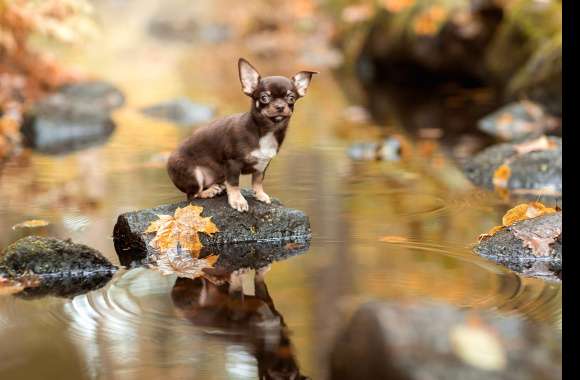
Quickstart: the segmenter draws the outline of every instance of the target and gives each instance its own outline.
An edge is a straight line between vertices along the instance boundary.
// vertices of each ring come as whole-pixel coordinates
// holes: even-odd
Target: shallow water
[[[370,299],[435,299],[462,306],[489,309],[540,321],[561,329],[561,285],[518,276],[470,253],[478,235],[497,224],[509,206],[494,194],[474,188],[439,147],[425,153],[423,140],[411,138],[415,154],[398,162],[352,162],[345,153],[352,141],[379,136],[386,130],[402,133],[406,117],[380,121],[387,129],[346,120],[342,111],[346,106],[362,102],[356,91],[322,68],[305,98],[298,102],[285,145],[270,166],[264,188],[287,206],[303,210],[310,216],[314,238],[307,253],[274,264],[265,280],[275,311],[284,318],[283,339],[290,339],[301,373],[316,379],[324,378],[330,345],[339,326],[357,306]],[[69,238],[94,247],[118,264],[111,236],[118,214],[183,199],[167,178],[163,163],[163,153],[172,150],[191,130],[140,115],[136,108],[182,95],[217,107],[219,115],[243,111],[249,103],[240,91],[234,63],[238,55],[252,56],[246,45],[224,44],[210,49],[203,42],[188,44],[160,42],[146,36],[144,23],[155,10],[154,2],[126,3],[106,2],[99,14],[106,27],[97,44],[59,51],[61,58],[121,87],[128,97],[128,105],[114,114],[118,127],[105,144],[69,154],[53,156],[27,152],[3,166],[0,178],[0,247],[32,233]],[[200,324],[174,294],[176,278],[141,268],[120,271],[106,287],[69,299],[48,297],[34,300],[0,295],[0,379],[60,378],[119,379],[155,378],[254,379],[258,374],[256,354],[279,349],[280,330],[242,326],[229,330],[210,318]],[[252,60],[263,72],[290,74],[298,68],[291,56]],[[11,229],[13,225],[29,219],[46,219],[51,225],[37,229]],[[432,120],[433,128],[445,128],[444,119]],[[189,283],[185,288],[194,291],[199,284]],[[200,12],[214,13],[200,5]]]

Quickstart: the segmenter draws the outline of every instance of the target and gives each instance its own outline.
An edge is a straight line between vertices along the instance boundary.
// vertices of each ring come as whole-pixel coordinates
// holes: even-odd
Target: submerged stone
[[[562,212],[557,212],[540,216],[515,223],[482,240],[474,249],[475,253],[481,256],[494,261],[514,271],[527,275],[549,279],[562,279]]]
[[[24,137],[24,142],[27,146],[44,153],[52,154],[65,153],[85,148],[105,142],[116,128],[110,114],[116,108],[124,104],[124,96],[118,89],[105,82],[94,81],[73,84],[64,86],[57,92],[44,98],[32,106],[30,110],[26,113],[21,131]]]
[[[562,362],[561,333],[550,327],[525,320],[513,316],[509,317],[492,312],[461,308],[441,303],[421,303],[371,302],[358,309],[335,341],[331,356],[330,379],[344,380],[357,379],[424,379],[459,380],[498,379],[521,380],[535,378],[540,374],[543,379],[561,379]]]
[[[185,125],[191,125],[209,122],[215,116],[215,110],[213,107],[193,102],[185,97],[165,102],[142,108],[141,111],[145,115],[157,118],[168,120],[175,123]]]
[[[218,227],[219,231],[210,236],[200,232],[199,237],[203,246],[200,257],[219,253],[223,262],[230,266],[243,265],[247,267],[257,267],[265,265],[277,256],[291,254],[295,248],[308,244],[311,236],[309,219],[307,215],[301,211],[284,207],[278,200],[272,198],[272,204],[267,204],[257,201],[250,190],[243,189],[242,193],[249,203],[249,211],[241,213],[230,207],[225,194],[209,199],[200,199],[159,206],[154,208],[125,213],[119,216],[113,234],[115,248],[122,265],[134,265],[140,263],[147,263],[149,256],[157,254],[156,249],[149,244],[156,233],[144,233],[152,222],[159,219],[158,215],[173,215],[178,207],[182,208],[190,204],[203,207],[202,217],[211,217],[211,221]]]
[[[78,244],[71,241],[48,237],[28,236],[9,245],[2,253],[0,257],[0,276],[16,280],[20,278],[33,278],[38,279],[38,285],[26,289],[19,294],[26,296],[38,296],[50,294],[61,296],[71,296],[89,291],[100,287],[107,283],[117,268],[96,250],[83,244]]]

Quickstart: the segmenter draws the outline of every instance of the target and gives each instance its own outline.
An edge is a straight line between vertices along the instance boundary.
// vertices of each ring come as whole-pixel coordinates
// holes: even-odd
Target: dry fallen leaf
[[[492,179],[493,185],[497,188],[506,188],[510,177],[511,175],[511,170],[508,165],[504,164],[503,164],[495,171]]]
[[[409,240],[405,237],[401,236],[390,235],[392,236],[384,236],[379,239],[379,241],[389,243],[404,243],[408,241]]]
[[[528,153],[535,151],[549,150],[555,148],[555,142],[551,141],[544,135],[536,139],[527,141],[522,143],[514,145],[514,148],[518,154],[522,155]]]
[[[17,282],[12,281],[0,278],[0,296],[5,295],[9,295],[13,294],[18,293],[24,289],[25,287],[21,284]]]
[[[540,202],[531,202],[529,203],[519,204],[506,212],[502,219],[502,226],[495,226],[486,233],[479,236],[479,241],[494,235],[497,232],[519,221],[534,218],[539,216],[556,212],[555,208],[546,207],[545,205]]]
[[[151,233],[155,232],[156,234],[149,244],[161,252],[165,252],[171,248],[175,248],[179,247],[183,250],[187,251],[196,256],[203,246],[199,238],[198,233],[204,233],[210,235],[219,231],[216,225],[211,221],[211,217],[202,217],[203,207],[193,205],[189,205],[183,208],[177,208],[173,216],[169,215],[158,215],[159,219],[151,223],[144,233]]]
[[[32,287],[36,287],[40,285],[40,279],[36,276],[31,274],[27,274],[16,280],[9,279],[0,277],[0,296],[5,295],[9,295],[18,293],[24,289]]]
[[[12,227],[13,230],[20,228],[35,228],[42,227],[46,226],[50,224],[48,221],[43,220],[39,220],[33,219],[35,220],[28,220],[17,224],[13,226]]]

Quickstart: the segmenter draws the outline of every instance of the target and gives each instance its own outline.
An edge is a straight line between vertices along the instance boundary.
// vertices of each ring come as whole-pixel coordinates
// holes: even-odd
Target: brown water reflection
[[[534,279],[522,278],[473,255],[468,248],[482,232],[497,224],[509,206],[492,193],[474,189],[444,152],[437,148],[426,157],[418,154],[397,162],[352,162],[346,155],[346,149],[355,139],[385,133],[378,125],[349,122],[341,111],[352,103],[343,92],[344,82],[335,78],[329,68],[311,67],[300,51],[265,57],[252,51],[246,40],[234,40],[215,46],[200,41],[185,45],[156,40],[146,35],[147,23],[159,10],[157,1],[123,2],[106,1],[98,13],[106,27],[96,49],[71,49],[60,52],[63,58],[119,85],[127,94],[128,106],[114,114],[118,127],[106,144],[63,156],[49,156],[28,152],[3,166],[0,176],[0,247],[30,232],[70,238],[98,249],[117,263],[111,235],[118,214],[182,199],[167,177],[160,157],[191,131],[140,115],[138,107],[184,95],[197,101],[217,106],[221,115],[246,109],[247,101],[240,90],[234,66],[238,55],[248,56],[263,72],[290,74],[301,68],[321,69],[306,97],[298,103],[283,149],[270,166],[264,187],[288,206],[304,210],[311,218],[313,239],[308,253],[274,264],[267,276],[267,296],[250,302],[258,309],[284,318],[273,334],[285,353],[291,340],[291,358],[300,364],[300,371],[315,379],[325,378],[328,349],[339,325],[361,303],[369,299],[436,299],[467,307],[493,309],[561,327],[561,286]],[[238,338],[222,331],[223,325],[189,320],[198,298],[199,282],[186,281],[141,268],[119,272],[106,287],[68,300],[50,297],[29,301],[11,296],[0,296],[0,340],[5,343],[0,350],[0,378],[45,378],[49,362],[56,378],[123,379],[153,378],[254,379],[258,374],[260,346],[270,337],[241,325]],[[209,15],[206,22],[229,21],[240,7],[226,7],[220,2],[199,2],[191,9]],[[47,219],[51,224],[42,230],[12,230],[10,226],[28,219]],[[403,134],[408,118],[391,115],[384,99],[388,130]],[[230,298],[218,287],[212,290],[220,302]],[[420,139],[410,138],[410,143],[417,148]],[[409,105],[405,115],[411,117],[414,109]],[[432,127],[445,127],[438,118]],[[271,363],[272,357],[265,357],[263,363]]]

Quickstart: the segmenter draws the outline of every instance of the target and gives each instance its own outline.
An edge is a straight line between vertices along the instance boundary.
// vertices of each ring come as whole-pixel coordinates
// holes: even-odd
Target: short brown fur
[[[293,110],[295,100],[304,95],[314,72],[302,71],[290,79],[280,76],[260,77],[257,71],[244,59],[240,59],[238,64],[243,91],[252,98],[252,106],[249,112],[233,115],[218,119],[206,126],[199,128],[172,153],[168,161],[167,168],[170,178],[177,188],[187,194],[188,199],[215,196],[223,189],[222,185],[226,185],[228,192],[228,200],[231,206],[241,211],[247,211],[247,203],[239,191],[239,175],[252,173],[254,190],[259,200],[269,203],[269,198],[262,188],[262,183],[269,160],[264,160],[266,167],[262,169],[256,156],[261,148],[260,139],[271,133],[275,139],[277,146],[271,141],[277,153],[284,140]],[[213,185],[215,191],[208,191]]]

